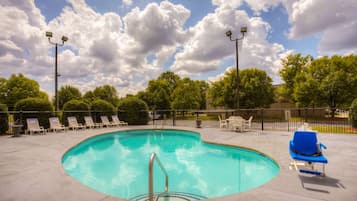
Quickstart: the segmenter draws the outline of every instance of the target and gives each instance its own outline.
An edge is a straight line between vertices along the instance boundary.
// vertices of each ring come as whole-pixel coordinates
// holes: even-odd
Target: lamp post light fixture
[[[58,46],[63,46],[64,44],[64,42],[68,41],[68,37],[64,36],[63,35],[61,39],[62,43],[56,43],[51,41],[53,34],[52,32],[46,32],[46,36],[48,39],[49,43],[55,46],[55,112],[58,112],[59,105],[58,94],[58,77],[61,75],[59,75],[57,70],[58,64]]]
[[[232,41],[235,41],[236,49],[236,71],[237,71],[236,75],[236,79],[237,87],[236,85],[237,95],[237,110],[239,110],[239,96],[240,98],[239,89],[239,65],[238,48],[238,41],[243,39],[247,31],[247,27],[243,26],[245,27],[241,27],[240,33],[241,31],[241,36],[237,38],[233,39],[232,38],[232,32],[230,30],[226,32],[226,36]]]

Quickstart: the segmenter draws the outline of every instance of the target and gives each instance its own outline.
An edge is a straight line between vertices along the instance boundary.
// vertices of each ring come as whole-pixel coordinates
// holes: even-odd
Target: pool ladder
[[[164,193],[167,193],[168,191],[169,184],[168,175],[164,167],[161,162],[157,156],[155,152],[153,152],[150,157],[149,164],[149,185],[148,192],[149,190],[148,199],[150,201],[154,201],[153,183],[153,166],[155,161],[156,161],[161,169],[165,175],[165,188]],[[155,201],[159,198],[160,194],[156,197]]]

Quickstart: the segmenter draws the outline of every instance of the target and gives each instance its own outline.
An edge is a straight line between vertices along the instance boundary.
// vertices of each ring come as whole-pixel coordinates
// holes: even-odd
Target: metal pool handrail
[[[164,172],[165,176],[165,192],[168,192],[168,175],[165,169],[160,161],[157,156],[155,152],[153,152],[150,157],[149,166],[149,201],[153,201],[154,200],[153,183],[153,171],[154,159],[158,163],[162,171]]]

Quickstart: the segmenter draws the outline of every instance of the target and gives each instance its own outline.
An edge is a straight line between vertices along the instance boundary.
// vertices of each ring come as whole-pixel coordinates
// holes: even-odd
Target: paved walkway
[[[256,131],[241,133],[237,133],[216,128],[205,128],[199,129],[184,127],[174,127],[174,129],[184,129],[200,132],[204,141],[247,147],[263,152],[277,161],[281,168],[280,174],[270,182],[258,188],[245,192],[210,200],[230,201],[243,200],[251,201],[270,200],[296,200],[303,201],[324,200],[355,201],[357,197],[357,135],[319,134],[319,139],[326,144],[328,148],[324,153],[329,160],[326,170],[327,176],[323,178],[314,176],[298,174],[288,168],[290,158],[288,152],[288,143],[292,136],[292,132],[282,132]],[[102,133],[114,131],[119,129],[108,129],[104,128],[81,131],[71,131],[64,133],[50,133],[46,135],[23,136],[17,138],[6,136],[0,136],[0,201],[55,201],[59,200],[74,201],[100,201],[121,200],[100,193],[81,184],[65,173],[61,163],[62,155],[70,148],[88,137]],[[150,128],[150,126],[128,127],[125,129]]]

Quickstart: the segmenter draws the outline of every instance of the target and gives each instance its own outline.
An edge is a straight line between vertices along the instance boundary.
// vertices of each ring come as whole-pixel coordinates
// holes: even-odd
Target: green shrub
[[[62,123],[63,121],[65,125],[68,125],[68,122],[67,117],[73,116],[77,118],[78,123],[80,123],[84,124],[84,116],[86,116],[90,115],[89,109],[89,105],[84,102],[85,101],[79,100],[71,100],[67,102],[66,102],[63,107],[63,110]]]
[[[352,125],[353,128],[357,128],[357,98],[355,99],[354,100],[351,105],[350,118]]]
[[[6,105],[4,104],[0,104],[0,134],[5,134],[9,127],[8,122],[8,109]]]
[[[118,105],[118,112],[120,120],[128,122],[129,125],[145,125],[149,122],[148,108],[147,104],[143,101],[142,100],[135,97],[129,97],[121,100]]]
[[[110,103],[104,100],[100,99],[97,99],[93,101],[90,107],[91,111],[91,113],[92,117],[95,122],[101,122],[100,117],[101,116],[110,116],[115,114],[115,110],[114,106]]]
[[[19,101],[15,104],[15,111],[16,111],[14,120],[17,121],[21,121],[22,125],[24,125],[24,128],[27,129],[26,119],[29,118],[37,118],[39,122],[40,126],[42,126],[46,128],[49,128],[49,117],[53,116],[53,108],[51,104],[48,100],[39,98],[27,98]]]

